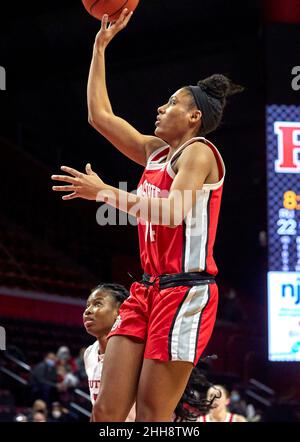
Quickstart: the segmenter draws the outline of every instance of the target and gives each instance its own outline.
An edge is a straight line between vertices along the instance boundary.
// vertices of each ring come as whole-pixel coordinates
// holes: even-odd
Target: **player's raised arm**
[[[125,28],[133,14],[125,8],[117,21],[108,25],[108,16],[104,15],[102,21],[101,28],[96,37],[93,51],[93,55],[90,69],[87,90],[88,114],[89,123],[115,146],[120,151],[134,161],[144,166],[148,156],[151,152],[165,143],[157,137],[143,135],[132,126],[128,122],[114,114],[111,105],[107,91],[105,71],[105,49],[114,36],[121,30]]]

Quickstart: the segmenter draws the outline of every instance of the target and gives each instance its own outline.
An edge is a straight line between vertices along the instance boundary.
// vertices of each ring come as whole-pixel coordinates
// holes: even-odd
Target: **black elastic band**
[[[201,111],[202,115],[201,119],[202,121],[202,131],[204,135],[210,132],[210,128],[214,126],[215,122],[213,111],[206,92],[202,90],[200,86],[188,86],[188,87],[192,94],[194,98],[197,108]]]
[[[143,278],[141,282],[146,286],[154,286],[158,281],[160,289],[179,286],[193,286],[211,284],[215,283],[215,277],[205,272],[185,272],[183,273],[169,274],[165,274],[157,276],[153,278],[148,274],[144,273]]]

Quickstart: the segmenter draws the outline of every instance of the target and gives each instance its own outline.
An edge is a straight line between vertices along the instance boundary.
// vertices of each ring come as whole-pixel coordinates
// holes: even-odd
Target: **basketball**
[[[95,0],[82,0],[84,6],[87,11],[94,17],[100,20],[104,14],[108,14],[109,17],[108,21],[114,21],[118,19],[120,15],[124,8],[126,8],[130,11],[134,11],[139,3],[139,0]]]

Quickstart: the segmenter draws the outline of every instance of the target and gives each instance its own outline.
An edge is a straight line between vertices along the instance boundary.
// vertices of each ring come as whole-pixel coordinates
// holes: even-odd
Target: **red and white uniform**
[[[91,401],[94,406],[96,400],[99,393],[100,384],[104,358],[104,354],[99,354],[99,342],[95,340],[94,344],[90,345],[85,351],[84,356],[84,361],[86,373],[87,375]],[[136,413],[135,404],[134,404],[127,417],[125,422],[134,422]]]
[[[201,137],[197,137],[188,141],[178,149],[169,162],[164,162],[170,150],[168,146],[161,147],[152,153],[149,158],[145,169],[138,186],[138,195],[148,197],[167,197],[175,176],[173,166],[178,157],[186,147],[196,141],[200,141],[211,148],[217,161],[219,172],[219,182],[212,184],[204,184],[203,188],[199,190],[196,204],[185,218],[182,224],[175,228],[159,225],[153,225],[148,222],[139,222],[138,226],[141,260],[142,267],[145,273],[155,276],[167,273],[175,273],[197,271],[205,271],[212,275],[217,275],[217,268],[213,256],[213,247],[215,240],[222,195],[225,167],[220,154],[215,146],[209,141]],[[197,222],[193,222],[195,217],[197,217]]]
[[[227,412],[226,415],[225,420],[221,421],[222,422],[237,422],[236,415],[237,417],[237,415],[233,413]],[[217,422],[219,421],[212,420],[209,414],[201,416],[195,420],[198,422]]]
[[[99,344],[96,340],[93,345],[91,345],[85,350],[84,357],[85,370],[87,375],[91,401],[94,406],[94,404],[99,392],[101,376],[104,358],[104,354],[99,354]]]
[[[163,274],[173,274],[204,271],[214,276],[218,272],[213,257],[213,246],[215,239],[225,172],[224,164],[218,151],[212,143],[200,136],[188,141],[176,151],[170,161],[165,161],[169,151],[169,146],[161,147],[151,154],[139,184],[138,195],[150,197],[167,197],[175,176],[173,166],[184,149],[190,144],[199,140],[211,148],[217,161],[219,172],[219,181],[215,184],[205,184],[198,192],[197,202],[181,224],[174,228],[142,222],[138,223],[141,261],[144,272],[151,276],[153,281],[154,277]],[[150,287],[136,281],[131,287],[130,296],[120,307],[119,317],[108,336],[123,335],[138,338],[145,343],[144,358],[155,359],[163,361],[188,361],[196,365],[211,335],[215,322],[218,300],[218,289],[215,283],[210,284],[198,282],[193,286],[181,285],[161,289],[157,281]]]

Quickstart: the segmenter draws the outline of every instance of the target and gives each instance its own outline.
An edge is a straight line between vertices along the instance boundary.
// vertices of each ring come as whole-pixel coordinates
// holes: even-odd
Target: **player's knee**
[[[97,403],[94,405],[93,410],[93,420],[97,422],[105,422],[122,421],[123,419],[117,407],[100,400],[97,400]]]

